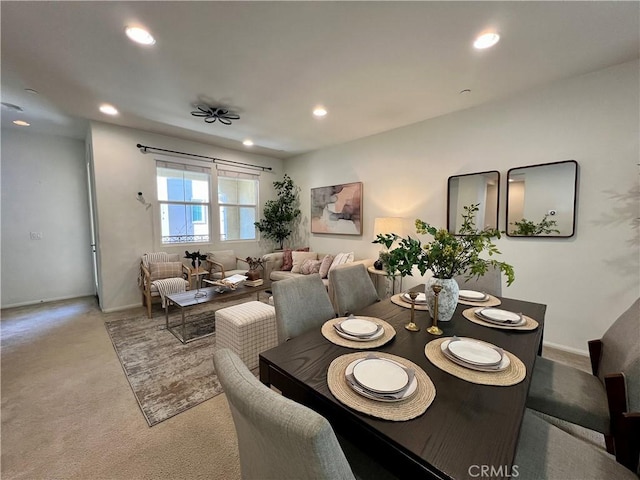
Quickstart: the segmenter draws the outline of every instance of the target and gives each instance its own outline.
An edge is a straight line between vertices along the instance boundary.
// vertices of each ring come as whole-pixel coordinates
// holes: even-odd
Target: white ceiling
[[[245,151],[241,141],[249,136],[256,143],[251,151],[283,158],[382,132],[522,92],[526,89],[639,58],[639,2],[215,2],[1,2],[2,101],[22,106],[21,114],[2,108],[2,127],[19,129],[10,122],[19,117],[31,122],[31,131],[83,137],[87,118]],[[242,117],[232,125],[208,124],[190,114],[200,99],[229,107]],[[135,45],[124,36],[124,26],[142,23],[158,40],[152,48]],[[502,41],[490,50],[478,51],[471,46],[475,36],[488,28],[497,30]],[[118,117],[107,117],[96,109],[101,102],[111,103],[121,111]],[[311,109],[321,103],[330,111],[324,119],[312,118]],[[40,95],[26,93],[24,88],[36,89]]]

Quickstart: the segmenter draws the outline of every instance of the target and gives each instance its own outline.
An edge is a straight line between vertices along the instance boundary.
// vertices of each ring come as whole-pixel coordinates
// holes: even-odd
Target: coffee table
[[[185,310],[194,306],[206,303],[219,302],[250,295],[255,293],[258,300],[260,293],[270,288],[272,282],[266,281],[260,286],[252,287],[242,285],[233,290],[224,289],[219,287],[211,287],[166,295],[165,312],[166,329],[169,331],[184,344],[188,343],[192,341],[212,335],[215,331],[207,334],[186,338],[186,326],[189,322],[185,322]],[[181,314],[181,323],[169,324],[169,305],[174,305],[180,308]]]

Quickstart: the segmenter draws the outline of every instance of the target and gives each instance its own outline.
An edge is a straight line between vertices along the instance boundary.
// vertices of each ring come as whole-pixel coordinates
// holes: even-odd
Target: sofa
[[[334,292],[330,279],[332,270],[347,265],[362,264],[366,267],[372,266],[375,260],[371,258],[355,260],[353,252],[341,252],[333,254],[310,252],[305,249],[298,250],[286,250],[267,254],[262,257],[264,266],[264,278],[272,281],[272,282],[314,273],[319,273],[328,291],[330,298],[335,308]],[[331,257],[331,262],[326,258],[327,256]]]

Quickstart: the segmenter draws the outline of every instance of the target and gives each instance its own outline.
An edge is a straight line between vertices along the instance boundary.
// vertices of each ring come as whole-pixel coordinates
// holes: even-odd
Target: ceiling
[[[96,120],[200,142],[284,158],[357,139],[516,94],[531,88],[639,58],[639,2],[631,2],[235,2],[1,2],[1,100],[22,107],[23,113],[2,108],[2,127],[83,138],[88,120]],[[230,108],[242,117],[231,125],[209,124],[190,114],[195,104],[205,101]],[[125,25],[142,24],[155,36],[156,45],[144,47],[133,43],[124,36]],[[475,36],[490,28],[501,34],[501,42],[489,50],[476,50],[471,46]],[[102,101],[112,104],[121,112],[114,118],[97,111]],[[322,119],[312,117],[311,110],[320,103],[330,112]],[[20,117],[32,126],[20,128],[10,123]],[[248,137],[256,144],[249,149],[241,144]]]

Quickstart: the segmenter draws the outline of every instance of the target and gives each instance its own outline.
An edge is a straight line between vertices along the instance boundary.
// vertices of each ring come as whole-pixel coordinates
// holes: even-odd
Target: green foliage
[[[509,224],[516,227],[511,231],[511,235],[520,236],[533,236],[552,233],[561,233],[558,229],[552,227],[557,227],[557,221],[548,219],[548,214],[545,214],[541,222],[537,224],[524,218],[521,220]]]
[[[273,182],[278,198],[275,200],[268,200],[265,204],[263,212],[263,219],[254,223],[255,227],[268,239],[273,240],[279,244],[279,248],[282,249],[284,240],[290,236],[293,230],[294,222],[300,214],[299,203],[299,188],[295,186],[291,178],[286,173],[281,181],[277,181]]]
[[[417,234],[427,234],[433,237],[433,241],[423,244],[417,238],[402,238],[395,234],[379,235],[373,243],[386,245],[398,240],[398,246],[389,252],[383,263],[389,275],[410,276],[415,266],[423,276],[429,268],[437,278],[452,278],[456,275],[465,274],[467,278],[483,276],[491,265],[497,267],[506,275],[508,286],[515,280],[514,267],[504,262],[483,258],[479,255],[485,252],[489,256],[500,254],[492,239],[501,237],[500,231],[496,229],[477,230],[474,219],[479,207],[479,203],[464,207],[463,220],[459,235],[452,234],[445,229],[439,229],[419,219],[415,221]]]

